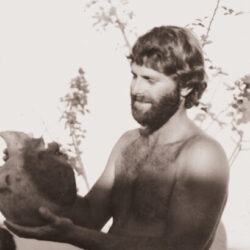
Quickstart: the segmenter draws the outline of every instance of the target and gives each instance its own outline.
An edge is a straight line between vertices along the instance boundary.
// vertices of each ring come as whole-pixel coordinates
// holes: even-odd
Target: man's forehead
[[[136,74],[141,75],[145,75],[156,78],[167,77],[166,75],[149,67],[148,67],[145,65],[139,65],[135,63],[132,63],[131,66],[131,71]]]

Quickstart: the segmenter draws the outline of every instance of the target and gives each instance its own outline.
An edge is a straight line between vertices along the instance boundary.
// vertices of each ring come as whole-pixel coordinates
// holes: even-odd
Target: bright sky
[[[50,139],[64,141],[65,134],[63,130],[63,125],[59,123],[59,100],[67,91],[69,80],[76,76],[80,66],[84,69],[90,86],[89,103],[90,114],[86,118],[87,137],[84,144],[84,162],[88,169],[88,174],[91,184],[95,181],[103,169],[112,147],[121,134],[136,125],[130,116],[129,97],[130,71],[125,57],[124,50],[118,44],[122,42],[119,32],[112,30],[105,32],[98,32],[93,29],[90,19],[84,11],[84,5],[87,1],[47,0],[40,1],[36,0],[0,0],[0,98],[1,130],[22,130],[38,136],[42,135]],[[211,34],[214,44],[207,46],[207,51],[212,59],[230,73],[231,80],[250,72],[250,37],[249,33],[250,13],[234,17],[228,16],[223,16],[220,10],[213,25]],[[136,15],[135,21],[139,35],[155,25],[170,24],[184,26],[198,18],[211,15],[216,4],[216,0],[154,0],[146,1],[134,0],[132,7]],[[221,3],[238,11],[250,12],[250,0],[228,0]],[[45,130],[44,123],[49,131],[51,138]]]

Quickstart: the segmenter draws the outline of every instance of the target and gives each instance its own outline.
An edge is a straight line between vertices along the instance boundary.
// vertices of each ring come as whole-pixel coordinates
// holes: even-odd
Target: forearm
[[[74,205],[67,216],[69,218],[73,221],[73,223],[82,227],[98,230],[100,230],[108,220],[111,216],[109,210],[99,204],[89,200],[87,196],[85,197],[77,196],[77,197],[76,201]]]
[[[97,229],[96,224],[93,218],[93,214],[92,216],[90,205],[87,198],[83,197],[77,196],[75,203],[71,210],[69,212],[67,216],[69,218],[73,221],[74,224],[84,227],[89,228],[93,228]]]
[[[145,238],[116,236],[111,234],[107,234],[100,232],[91,229],[83,228],[76,226],[72,233],[68,243],[87,250],[144,250],[159,250],[164,248],[157,248],[152,245],[149,238]]]
[[[76,200],[73,206],[69,211],[66,216],[72,220],[74,224],[81,226],[88,227],[88,225],[92,222],[90,221],[91,219],[89,205],[87,199],[86,199],[83,197],[77,196]]]
[[[70,238],[68,243],[87,250],[185,250],[189,249],[196,250],[201,250],[205,249],[200,245],[189,242],[181,242],[181,239],[174,241],[166,238],[168,236],[160,237],[132,237],[118,236],[110,234],[107,234],[93,230],[89,229],[83,228],[76,226],[72,231]]]

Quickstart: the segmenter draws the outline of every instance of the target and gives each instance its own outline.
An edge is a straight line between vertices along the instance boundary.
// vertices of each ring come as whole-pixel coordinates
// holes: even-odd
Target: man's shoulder
[[[139,130],[137,129],[132,129],[134,130],[125,131],[127,132],[123,133],[115,145],[115,147],[113,148],[113,152],[114,151],[118,154],[134,140],[139,136]]]
[[[194,136],[192,140],[189,141],[187,146],[186,146],[181,160],[182,162],[181,166],[182,170],[182,174],[190,181],[200,181],[217,183],[218,182],[226,184],[228,182],[229,170],[228,161],[225,153],[222,147],[216,140],[205,134],[199,133],[198,135]]]
[[[134,140],[140,136],[140,134],[139,129],[134,129],[126,131],[124,134],[123,133],[119,140],[120,143],[124,145],[129,144]]]
[[[189,144],[186,150],[187,150],[190,155],[190,157],[195,157],[195,156],[199,157],[204,156],[225,157],[225,153],[220,143],[210,136],[204,133],[200,133],[195,135],[190,139]]]

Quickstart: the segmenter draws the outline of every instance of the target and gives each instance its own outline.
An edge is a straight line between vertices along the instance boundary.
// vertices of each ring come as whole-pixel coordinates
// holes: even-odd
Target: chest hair
[[[160,221],[166,217],[172,191],[175,180],[176,170],[178,165],[177,160],[178,156],[184,145],[184,143],[180,142],[172,144],[161,145],[153,144],[149,144],[144,138],[140,138],[134,140],[131,144],[124,149],[117,163],[116,169],[116,177],[114,193],[116,212],[120,213],[119,216],[128,217],[132,216],[135,220],[140,221],[145,223],[155,221]]]

